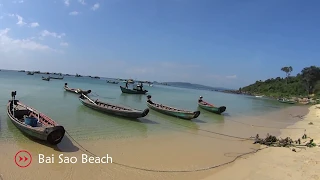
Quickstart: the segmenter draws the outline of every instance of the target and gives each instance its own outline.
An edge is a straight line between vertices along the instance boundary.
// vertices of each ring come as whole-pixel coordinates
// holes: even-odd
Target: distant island
[[[190,83],[186,82],[161,82],[161,83],[154,81],[156,82],[152,82],[155,84],[159,84],[169,86],[184,88],[193,89],[205,90],[214,91],[221,91],[232,90],[230,89],[229,89],[221,87],[214,87],[208,86],[197,84]]]

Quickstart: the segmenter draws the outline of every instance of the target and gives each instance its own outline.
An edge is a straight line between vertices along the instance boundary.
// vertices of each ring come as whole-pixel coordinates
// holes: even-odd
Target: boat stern
[[[199,117],[200,113],[200,111],[196,111],[192,114],[194,114],[193,118],[195,118]]]
[[[217,109],[219,109],[219,112],[220,114],[226,111],[226,107],[225,106],[221,106]]]
[[[142,113],[142,117],[148,116],[147,115],[149,112],[150,111],[149,108],[146,108]]]
[[[45,131],[48,135],[47,136],[47,140],[50,144],[55,145],[61,142],[65,134],[65,130],[63,126],[53,126],[55,127],[46,128]]]

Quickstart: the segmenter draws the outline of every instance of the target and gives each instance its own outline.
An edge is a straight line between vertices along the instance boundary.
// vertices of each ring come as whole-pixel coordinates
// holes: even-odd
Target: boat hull
[[[80,102],[87,107],[88,107],[97,111],[107,114],[118,116],[122,117],[135,119],[144,117],[149,113],[149,109],[148,108],[142,111],[138,110],[132,109],[132,111],[124,111],[119,109],[121,108],[113,108],[115,109],[109,108],[105,108],[87,101],[80,98],[79,97]],[[112,105],[116,107],[118,106]]]
[[[151,109],[161,113],[167,115],[180,118],[183,119],[190,120],[196,118],[200,115],[200,111],[196,111],[192,112],[190,111],[184,112],[172,111],[160,108],[159,108],[155,105],[151,104],[147,102],[147,106]]]
[[[221,106],[219,107],[204,105],[200,103],[198,103],[198,106],[203,109],[207,111],[212,112],[217,114],[221,114],[221,113],[225,112],[226,108],[225,106]]]
[[[10,100],[7,106],[7,114],[12,123],[24,134],[30,137],[38,140],[45,141],[52,145],[55,145],[61,142],[65,134],[65,130],[63,126],[57,124],[57,125],[49,127],[32,127],[23,123],[16,118],[13,114],[10,107],[11,100]],[[23,111],[19,110],[21,112],[14,112],[16,113],[20,113]],[[37,111],[35,110],[33,109],[33,111]],[[27,111],[26,109],[25,112]],[[45,115],[40,115],[43,116]]]
[[[295,104],[297,102],[291,101],[286,101],[278,100],[278,102],[288,104]]]
[[[71,92],[77,94],[82,94],[86,95],[91,93],[91,90],[83,91],[84,90],[78,91],[76,90],[78,89],[72,89],[64,87],[64,88],[67,92]]]
[[[141,91],[130,89],[128,89],[124,87],[120,86],[120,88],[122,92],[122,93],[133,94],[145,94],[149,91],[145,90]]]

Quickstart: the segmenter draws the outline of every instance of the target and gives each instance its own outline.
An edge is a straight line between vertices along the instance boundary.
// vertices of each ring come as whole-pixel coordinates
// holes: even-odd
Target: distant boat
[[[57,79],[60,80],[64,79],[63,75],[62,77],[53,77],[49,76],[49,78],[53,79]]]
[[[112,81],[108,81],[108,80],[105,82],[112,84],[118,84],[120,82]]]
[[[25,70],[19,70],[21,71],[17,71],[20,72],[25,72]]]
[[[49,81],[50,81],[50,77],[45,78],[45,77],[42,76],[42,80]]]
[[[128,118],[135,118],[133,119],[144,117],[149,113],[149,109],[147,108],[144,110],[139,110],[128,107],[106,103],[97,100],[95,101],[91,100],[90,98],[82,94],[81,95],[79,98],[82,104],[92,109],[108,114],[125,117]]]
[[[83,77],[81,75],[77,74],[76,73],[75,77]]]
[[[261,98],[265,96],[262,95],[258,96],[256,96],[254,97]]]
[[[289,100],[288,99],[280,98],[279,97],[278,102],[283,103],[290,104],[294,104],[297,102]]]
[[[54,145],[60,143],[64,136],[65,132],[64,127],[60,125],[50,118],[49,117],[33,108],[27,106],[15,99],[16,91],[11,92],[12,100],[9,100],[7,107],[7,114],[14,125],[21,131],[25,134],[34,138],[48,142]]]
[[[122,93],[133,94],[145,94],[149,91],[147,90],[142,90],[142,91],[134,89],[130,89],[120,86],[120,88],[122,92]]]
[[[27,74],[28,75],[34,75],[34,72],[32,72],[28,71]]]

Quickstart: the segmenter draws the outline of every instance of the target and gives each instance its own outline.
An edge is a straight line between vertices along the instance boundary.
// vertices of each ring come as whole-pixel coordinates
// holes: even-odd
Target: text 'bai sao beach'
[[[87,164],[107,164],[112,163],[112,157],[108,154],[105,156],[99,157],[95,157],[85,154],[81,154],[81,158],[79,158],[75,156],[66,156],[63,154],[59,154],[56,159],[55,155],[53,154],[50,156],[46,156],[43,154],[39,154],[38,159],[38,163],[41,164],[52,164],[56,163],[61,164],[74,164],[78,163]]]

